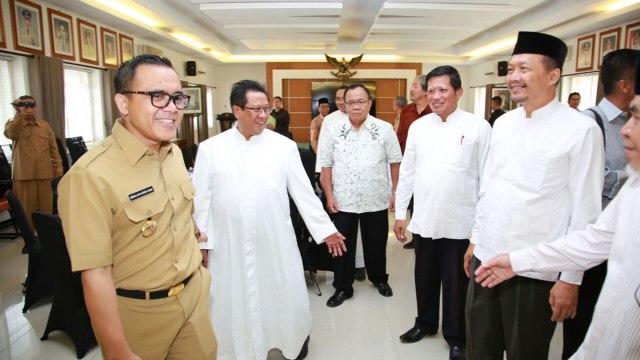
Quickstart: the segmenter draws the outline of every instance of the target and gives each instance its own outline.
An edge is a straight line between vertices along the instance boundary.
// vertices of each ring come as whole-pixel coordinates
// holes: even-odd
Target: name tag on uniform
[[[154,190],[152,186],[149,186],[149,187],[139,190],[128,195],[129,200],[132,201],[136,199],[144,196],[154,192]]]

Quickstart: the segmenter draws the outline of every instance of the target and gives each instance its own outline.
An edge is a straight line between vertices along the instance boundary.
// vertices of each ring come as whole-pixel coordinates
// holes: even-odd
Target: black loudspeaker
[[[506,76],[508,72],[508,62],[506,61],[499,61],[498,64],[498,76]]]
[[[191,76],[196,76],[197,74],[197,72],[196,61],[186,61],[186,75]]]

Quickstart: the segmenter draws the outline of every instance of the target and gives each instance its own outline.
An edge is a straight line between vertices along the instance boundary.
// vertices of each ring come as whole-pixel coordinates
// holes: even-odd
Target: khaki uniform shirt
[[[175,144],[169,144],[162,146],[159,154],[151,150],[126,130],[119,118],[114,126],[112,135],[85,154],[62,179],[59,185],[58,204],[73,271],[79,271],[112,265],[112,276],[116,288],[151,291],[169,288],[189,276],[200,266],[202,259],[195,237],[192,219],[194,188],[186,171],[181,152]],[[154,233],[145,237],[142,233],[143,224],[153,220],[157,227]]]
[[[43,120],[38,120],[33,123],[21,120],[19,121],[12,120],[7,122],[4,133],[7,138],[13,140],[13,171],[12,175],[14,180],[36,180],[51,179],[55,177],[54,167],[62,170],[62,165],[56,142],[55,136],[51,128],[47,122]]]

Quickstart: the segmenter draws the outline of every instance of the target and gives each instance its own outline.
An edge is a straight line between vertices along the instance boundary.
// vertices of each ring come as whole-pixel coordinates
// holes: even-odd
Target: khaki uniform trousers
[[[34,228],[32,217],[32,213],[37,210],[49,213],[52,213],[53,209],[53,192],[51,186],[51,179],[44,179],[40,180],[13,180],[13,190],[24,210],[30,226],[33,232]]]
[[[217,341],[212,327],[208,301],[211,278],[208,270],[200,266],[194,273],[192,278],[182,292],[178,295],[160,299],[148,300],[134,299],[118,296],[119,312],[127,340],[133,352],[144,360],[177,359],[197,360],[202,359],[216,359]]]

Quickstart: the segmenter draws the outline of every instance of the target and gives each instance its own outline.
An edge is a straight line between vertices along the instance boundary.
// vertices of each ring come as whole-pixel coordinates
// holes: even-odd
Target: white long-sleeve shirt
[[[396,195],[396,220],[405,220],[407,208],[412,195],[414,196],[414,209],[407,230],[426,238],[469,239],[474,222],[475,211],[478,197],[480,179],[488,152],[491,135],[491,127],[487,121],[463,110],[458,109],[448,116],[445,123],[435,112],[417,120],[410,126],[404,155],[400,168],[400,177]]]
[[[513,269],[518,273],[530,271],[546,271],[585,270],[609,259],[607,275],[594,312],[593,320],[583,343],[572,359],[640,359],[640,273],[638,264],[640,257],[640,222],[637,217],[640,212],[640,175],[629,168],[630,177],[618,195],[593,225],[589,225],[585,230],[574,232],[551,243],[540,244],[536,247],[513,252],[510,256]]]
[[[510,252],[552,241],[572,231],[581,230],[596,220],[601,211],[601,194],[603,183],[604,155],[602,134],[596,123],[578,112],[554,100],[527,117],[523,108],[516,109],[505,114],[495,122],[492,133],[490,149],[481,184],[480,196],[471,240],[475,245],[474,255],[483,262],[501,253]],[[527,272],[520,275],[540,280],[553,281],[560,279],[566,282],[580,285],[583,272],[563,272],[560,277],[557,272],[541,273]]]

